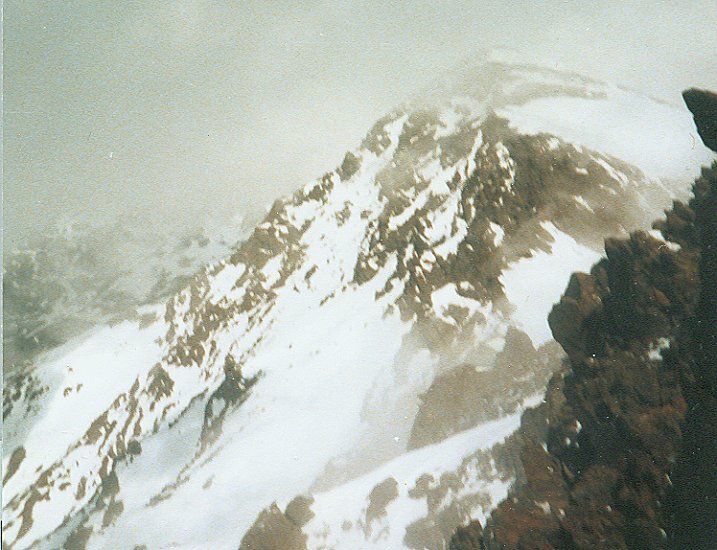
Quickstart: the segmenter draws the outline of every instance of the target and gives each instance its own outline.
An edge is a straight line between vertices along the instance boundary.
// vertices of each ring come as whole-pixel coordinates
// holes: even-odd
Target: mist
[[[676,104],[681,90],[690,85],[717,89],[714,59],[717,52],[717,12],[712,1],[567,3],[563,2],[428,2],[276,2],[188,0],[184,2],[45,2],[38,0],[10,0],[4,8],[4,210],[6,246],[16,246],[59,218],[105,223],[130,214],[158,226],[217,225],[235,215],[263,210],[271,201],[337,165],[345,150],[355,146],[372,122],[396,104],[410,97],[447,69],[487,48],[508,47],[531,59],[612,81]]]

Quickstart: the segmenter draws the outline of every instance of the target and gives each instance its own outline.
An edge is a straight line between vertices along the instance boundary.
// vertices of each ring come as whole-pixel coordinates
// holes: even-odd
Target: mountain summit
[[[684,196],[709,152],[694,143],[690,113],[629,91],[571,74],[494,60],[457,70],[421,97],[381,118],[339,167],[273,205],[263,220],[228,258],[203,269],[167,303],[143,308],[141,318],[98,328],[82,342],[54,349],[6,384],[3,539],[8,548],[228,548],[444,548],[458,525],[483,517],[504,498],[520,471],[512,438],[525,408],[540,402],[549,376],[561,368],[562,353],[551,337],[546,317],[574,271],[587,269],[601,254],[603,238],[646,227],[673,198]]]

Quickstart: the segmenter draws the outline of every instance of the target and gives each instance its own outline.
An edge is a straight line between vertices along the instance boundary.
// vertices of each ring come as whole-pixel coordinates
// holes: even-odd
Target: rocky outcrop
[[[693,347],[698,367],[686,381],[685,395],[689,406],[684,426],[683,447],[672,474],[673,488],[668,505],[671,529],[670,533],[674,548],[713,548],[717,540],[717,175],[717,169],[715,165],[695,184],[695,197],[691,204],[699,234],[701,253],[699,266],[701,285],[696,317],[691,326]],[[717,96],[711,93],[711,127],[701,121],[699,114],[688,102],[706,144],[717,152]],[[705,127],[711,128],[711,137],[705,134]]]
[[[717,150],[717,94],[709,91],[696,89],[693,88],[683,92],[683,98],[688,107],[693,114],[698,131],[704,143],[713,150]]]
[[[420,398],[419,409],[413,424],[408,449],[416,448],[441,441],[447,437],[485,422],[513,413],[519,408],[526,397],[542,391],[556,366],[560,365],[562,354],[557,344],[549,342],[536,351],[528,335],[511,326],[507,330],[503,349],[498,353],[489,370],[480,371],[472,364],[460,365],[437,377],[427,391]]]
[[[241,375],[241,369],[232,355],[228,354],[225,359],[224,370],[225,376],[224,380],[209,398],[205,407],[204,420],[201,439],[204,446],[215,440],[220,436],[224,419],[228,412],[242,404],[247,398],[250,390],[257,380],[258,376],[247,378]]]
[[[275,503],[260,513],[257,519],[242,539],[239,550],[306,550],[306,535],[302,533],[302,526],[308,522],[314,515],[310,509],[313,499],[302,496],[298,496],[289,503],[284,513]]]
[[[521,456],[525,477],[482,527],[477,521],[457,530],[451,542],[452,549],[646,548],[714,548],[717,540],[717,283],[717,164],[712,164],[694,184],[694,197],[688,205],[676,202],[664,221],[655,224],[665,239],[638,231],[625,240],[607,239],[605,247],[607,257],[594,266],[589,274],[574,274],[563,297],[548,317],[554,335],[569,356],[569,371],[553,376],[541,411],[548,429],[544,440],[523,430]],[[706,144],[714,148],[709,135],[715,119],[704,120],[709,105],[696,108],[697,91],[684,94]]]

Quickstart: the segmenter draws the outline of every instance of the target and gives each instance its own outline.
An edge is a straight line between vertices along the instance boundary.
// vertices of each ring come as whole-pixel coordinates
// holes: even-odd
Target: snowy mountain
[[[87,338],[52,351],[35,368],[6,391],[3,539],[8,548],[277,548],[444,548],[456,527],[484,516],[506,495],[519,470],[511,437],[525,408],[539,403],[549,376],[560,367],[562,354],[550,335],[546,317],[574,270],[585,270],[601,255],[603,238],[647,226],[674,197],[683,196],[710,152],[693,141],[690,113],[622,89],[570,74],[493,60],[459,68],[420,97],[380,119],[338,168],[277,203],[228,258],[205,268],[165,304],[144,307],[141,318],[95,329]]]

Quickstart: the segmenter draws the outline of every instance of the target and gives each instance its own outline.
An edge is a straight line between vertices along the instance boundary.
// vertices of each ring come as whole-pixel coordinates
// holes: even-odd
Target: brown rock
[[[302,533],[301,528],[288,518],[275,503],[261,512],[255,522],[242,539],[239,550],[306,550],[306,535]]]

